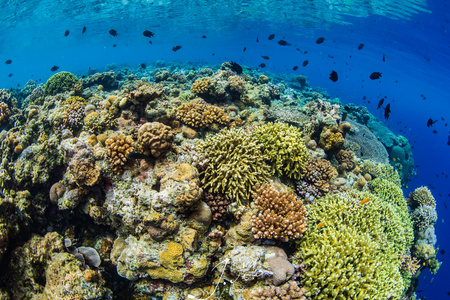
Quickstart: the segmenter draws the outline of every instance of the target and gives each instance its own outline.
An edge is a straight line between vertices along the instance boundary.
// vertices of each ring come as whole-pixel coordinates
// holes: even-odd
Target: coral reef
[[[320,147],[324,149],[326,151],[333,152],[337,152],[341,149],[344,144],[344,139],[343,135],[339,130],[337,126],[333,126],[331,127],[324,127],[320,135],[319,143]]]
[[[305,290],[304,288],[300,288],[295,281],[291,281],[288,283],[286,283],[278,287],[276,286],[270,286],[260,287],[252,291],[251,296],[254,299],[278,300],[287,299],[295,299],[306,300],[306,297],[304,296]]]
[[[69,72],[64,71],[55,74],[50,77],[47,81],[44,86],[44,91],[45,95],[55,95],[59,93],[63,93],[72,90],[78,82],[78,78],[76,76]]]
[[[0,125],[8,120],[9,116],[10,116],[11,112],[10,112],[7,104],[3,102],[0,102]]]
[[[165,153],[171,149],[174,136],[172,132],[171,133],[171,128],[161,123],[155,122],[150,123],[148,122],[141,126],[138,132],[138,142],[140,151],[145,155],[150,156],[158,157]]]
[[[124,167],[128,160],[127,155],[134,151],[133,145],[133,141],[130,136],[120,135],[113,135],[105,141],[106,147],[108,153],[109,161],[111,165],[114,172],[118,174],[122,173]]]
[[[339,164],[339,170],[343,170],[348,171],[354,169],[356,165],[355,162],[354,155],[353,151],[347,150],[340,150],[336,155],[336,159],[338,160]]]
[[[206,77],[198,79],[192,84],[190,91],[191,90],[192,93],[197,94],[206,94],[208,93],[211,82],[211,80],[209,77]]]
[[[216,106],[210,105],[200,99],[201,98],[196,98],[190,102],[183,104],[177,108],[177,112],[176,117],[186,124],[193,127],[198,128],[205,128],[209,126],[215,122],[224,125],[229,125],[231,118],[225,113],[223,109]]]
[[[330,162],[324,159],[320,159],[310,158],[307,162],[306,166],[303,172],[303,180],[298,183],[297,186],[305,185],[301,182],[303,181],[314,186],[319,190],[321,194],[328,193],[330,188],[330,183],[338,174],[335,168],[331,164]],[[312,195],[320,195],[312,190]]]
[[[296,199],[292,193],[278,192],[270,184],[263,184],[256,189],[253,196],[255,205],[258,213],[252,218],[253,226],[252,230],[256,239],[270,239],[281,240],[286,242],[301,238],[306,229],[307,212],[301,201]]]
[[[227,210],[230,203],[230,201],[220,194],[216,194],[205,192],[203,195],[203,199],[208,206],[210,207],[212,214],[212,220],[218,222],[224,222],[228,214]]]

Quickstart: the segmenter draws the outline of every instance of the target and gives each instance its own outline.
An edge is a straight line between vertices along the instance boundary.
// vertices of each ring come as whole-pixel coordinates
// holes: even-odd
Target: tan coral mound
[[[117,174],[122,173],[125,165],[128,160],[127,155],[134,151],[133,145],[133,141],[130,136],[126,136],[122,134],[123,135],[114,135],[105,141],[106,147],[108,153],[109,161],[112,167],[113,171]]]
[[[208,93],[209,85],[210,87],[211,80],[209,77],[206,77],[198,79],[192,84],[191,88],[191,92],[197,94],[204,94]]]
[[[225,113],[223,109],[216,106],[210,105],[205,102],[199,98],[195,98],[192,102],[183,104],[177,108],[176,117],[186,124],[193,127],[198,128],[205,128],[215,122],[225,125],[228,125],[230,122],[230,117]]]
[[[68,169],[69,175],[75,182],[79,187],[84,185],[88,186],[92,186],[98,183],[100,178],[100,167],[96,165],[92,159],[86,159],[82,159],[72,160],[69,165]]]
[[[253,226],[252,230],[256,238],[263,238],[287,241],[300,238],[306,230],[307,213],[302,201],[296,199],[294,194],[276,191],[270,184],[262,184],[255,192],[253,196],[259,215],[253,216],[252,220]]]
[[[310,158],[307,163],[304,173],[303,180],[309,182],[315,186],[321,191],[325,193],[329,193],[330,183],[338,174],[336,170],[329,161],[324,159],[320,159]]]
[[[167,152],[171,149],[174,136],[172,132],[170,127],[158,122],[147,122],[141,126],[138,132],[138,141],[140,149],[144,155],[153,155],[154,157],[158,157]]]

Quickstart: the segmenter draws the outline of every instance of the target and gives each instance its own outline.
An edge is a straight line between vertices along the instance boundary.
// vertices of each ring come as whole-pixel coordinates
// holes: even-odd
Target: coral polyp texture
[[[302,201],[298,200],[293,193],[280,192],[276,190],[269,184],[263,184],[256,189],[253,195],[254,201],[257,211],[252,220],[253,226],[252,230],[256,239],[273,239],[288,242],[300,238],[306,230],[307,213]]]
[[[269,176],[270,168],[264,161],[265,157],[261,151],[256,139],[252,137],[242,129],[223,129],[220,133],[209,137],[199,145],[199,151],[203,153],[208,161],[208,165],[203,173],[203,180],[204,188],[210,192],[221,193],[225,195],[229,200],[241,203],[249,201],[251,189],[257,184],[268,180]]]
[[[201,299],[409,299],[416,286],[416,278],[426,268],[435,275],[441,264],[435,227],[437,219],[436,201],[428,187],[419,187],[405,199],[401,188],[412,174],[413,161],[411,147],[405,138],[394,134],[364,108],[349,104],[345,107],[348,123],[342,121],[343,110],[339,99],[330,99],[327,93],[309,85],[305,76],[263,74],[259,71],[230,62],[214,67],[156,61],[146,63],[146,68],[108,66],[105,72],[92,74],[79,79],[69,72],[56,73],[43,84],[29,80],[24,88],[0,89],[0,299]]]

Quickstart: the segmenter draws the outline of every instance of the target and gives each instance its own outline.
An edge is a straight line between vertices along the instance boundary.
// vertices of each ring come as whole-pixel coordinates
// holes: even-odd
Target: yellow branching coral
[[[73,179],[78,186],[92,186],[98,183],[100,178],[100,167],[96,165],[94,160],[90,159],[83,158],[83,159],[72,160],[69,165],[68,169],[69,177]]]
[[[307,213],[302,201],[297,200],[293,193],[278,192],[270,184],[263,184],[257,188],[253,196],[256,207],[259,213],[253,216],[252,221],[253,226],[252,230],[256,238],[261,239],[261,238],[281,240],[287,242],[301,237],[306,230]]]
[[[141,126],[138,132],[138,141],[140,149],[144,155],[153,155],[154,157],[158,157],[170,150],[172,146],[173,139],[174,137],[170,127],[158,122],[147,122]]]
[[[177,108],[176,117],[186,124],[193,127],[200,128],[205,128],[215,122],[225,125],[229,124],[231,119],[224,111],[222,108],[208,104],[201,99],[197,98],[192,101],[188,103],[183,104]]]
[[[264,161],[265,156],[261,153],[260,147],[256,142],[255,138],[249,135],[242,129],[224,129],[216,135],[208,137],[204,142],[199,143],[198,148],[201,153],[203,153],[208,161],[208,165],[203,173],[204,177],[202,181],[204,184],[203,188],[210,192],[220,193],[225,195],[230,201],[236,201],[240,203],[249,199],[251,190],[256,184],[264,182],[268,180],[270,170]]]
[[[302,177],[302,173],[306,165],[309,155],[303,141],[301,133],[298,128],[282,123],[268,123],[255,129],[253,134],[263,146],[263,153],[272,164],[272,173],[277,176],[286,175],[292,178],[298,179]]]
[[[211,79],[209,77],[206,77],[198,79],[192,84],[191,88],[191,92],[197,94],[204,94],[208,93],[209,87],[211,83]]]
[[[122,173],[125,165],[128,160],[127,155],[134,151],[133,145],[133,141],[130,136],[120,135],[113,135],[105,141],[106,147],[108,154],[109,160],[114,172],[118,174]]]

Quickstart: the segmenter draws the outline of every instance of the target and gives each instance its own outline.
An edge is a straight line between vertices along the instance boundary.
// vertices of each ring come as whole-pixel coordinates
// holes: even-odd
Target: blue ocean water
[[[94,1],[11,1],[0,2],[0,88],[21,88],[30,79],[44,83],[53,73],[50,69],[55,65],[62,71],[69,71],[77,75],[88,75],[89,69],[101,71],[110,63],[134,68],[141,63],[150,63],[158,60],[182,62],[216,64],[231,60],[245,66],[276,74],[306,74],[310,85],[324,88],[333,98],[338,97],[342,102],[366,106],[395,133],[406,136],[413,147],[416,173],[404,191],[405,195],[424,184],[430,188],[437,201],[438,221],[435,226],[440,250],[448,250],[446,254],[438,254],[438,260],[444,260],[450,251],[450,241],[446,219],[450,218],[446,203],[450,204],[450,187],[447,174],[450,170],[450,127],[446,126],[450,119],[450,32],[450,9],[448,1],[319,1],[168,1]],[[418,290],[427,299],[445,299],[450,291],[447,276],[450,272],[449,263],[445,260],[436,276],[426,271],[421,274]],[[392,112],[388,120],[384,120],[383,111],[376,109],[378,101],[383,97],[390,103]],[[141,33],[147,29],[155,33],[151,43]],[[339,80],[333,83],[328,77],[332,70],[338,72]],[[380,80],[370,80],[369,75],[373,72],[382,72]],[[428,118],[438,121],[431,127],[427,127]],[[178,52],[171,51],[176,44],[183,46]],[[280,46],[278,40],[284,40],[292,45]],[[324,43],[316,44],[318,37],[324,37]],[[115,28],[117,37],[107,33]],[[268,39],[269,34],[276,34],[273,40]],[[307,66],[301,66],[305,59],[309,62]],[[3,63],[9,59],[13,60],[11,64]],[[269,56],[269,61],[260,57]],[[66,29],[71,33],[64,36]],[[84,25],[87,31],[82,34]]]

